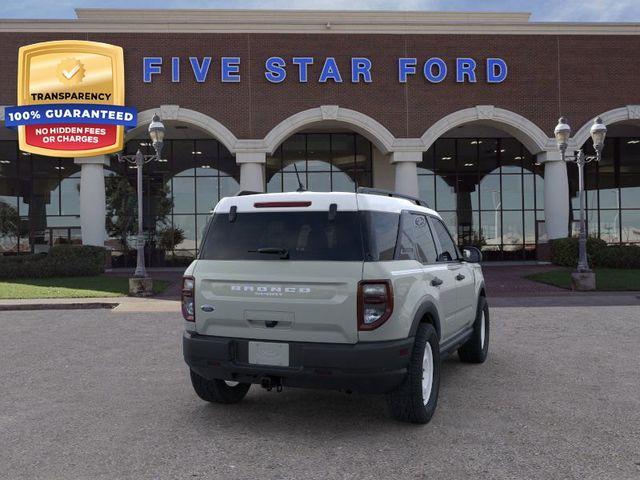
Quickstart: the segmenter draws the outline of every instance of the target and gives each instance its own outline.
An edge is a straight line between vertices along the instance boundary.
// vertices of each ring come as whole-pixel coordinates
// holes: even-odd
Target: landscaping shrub
[[[594,254],[594,266],[598,267],[621,268],[640,268],[640,246],[634,245],[611,245]]]
[[[640,268],[640,246],[630,245],[607,245],[605,241],[594,237],[588,237],[587,242],[587,255],[590,267],[623,268]],[[557,265],[571,267],[576,267],[578,260],[578,238],[566,238],[551,240],[551,262]]]
[[[70,245],[58,245],[51,248],[49,253],[45,253],[6,257],[0,257],[0,278],[34,278],[57,277],[88,276],[98,275],[104,272],[106,249],[102,247]]]

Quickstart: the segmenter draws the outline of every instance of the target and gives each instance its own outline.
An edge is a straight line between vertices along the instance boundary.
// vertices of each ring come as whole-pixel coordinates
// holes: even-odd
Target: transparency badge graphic
[[[42,155],[62,157],[85,157],[122,151],[125,127],[136,127],[137,115],[135,108],[125,107],[123,48],[103,43],[71,40],[44,42],[19,48],[18,79],[18,106],[5,108],[5,124],[9,127],[17,127],[19,134],[19,148],[23,151]]]

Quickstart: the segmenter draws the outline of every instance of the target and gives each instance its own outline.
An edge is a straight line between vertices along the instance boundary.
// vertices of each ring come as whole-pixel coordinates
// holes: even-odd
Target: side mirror
[[[437,257],[436,261],[439,262],[451,262],[452,260],[451,255],[447,252],[443,252]]]
[[[462,248],[463,257],[464,261],[472,263],[480,263],[482,260],[482,254],[480,250],[476,247],[472,246],[466,246]]]

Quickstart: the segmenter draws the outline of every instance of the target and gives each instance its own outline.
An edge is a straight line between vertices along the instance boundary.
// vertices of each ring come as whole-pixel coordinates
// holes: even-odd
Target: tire
[[[469,340],[458,349],[458,354],[461,361],[468,363],[483,363],[486,359],[488,354],[489,344],[490,321],[488,304],[485,297],[480,297],[479,299],[476,317],[473,328],[473,333]]]
[[[203,400],[214,403],[231,404],[240,402],[246,396],[251,384],[232,382],[228,382],[217,379],[209,380],[200,376],[192,370],[190,370],[191,383],[197,395]]]
[[[387,395],[387,403],[393,417],[400,421],[421,424],[425,424],[430,421],[436,409],[439,390],[440,374],[440,361],[438,336],[432,325],[421,322],[416,333],[415,341],[409,364],[407,377],[397,389]]]

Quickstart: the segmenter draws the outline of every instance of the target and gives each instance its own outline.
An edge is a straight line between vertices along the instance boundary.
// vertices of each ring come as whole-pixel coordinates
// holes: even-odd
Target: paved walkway
[[[528,275],[559,269],[553,265],[533,265],[529,264],[525,265],[502,265],[483,265],[483,270],[488,296],[493,297],[532,296],[552,296],[556,295],[563,296],[574,293],[558,287],[544,284],[524,278]]]
[[[573,292],[557,287],[543,284],[526,279],[526,275],[558,268],[552,265],[527,264],[495,264],[483,265],[488,296],[492,307],[576,306],[640,305],[640,292]],[[149,269],[149,274],[154,278],[172,282],[162,294],[152,298],[118,297],[75,299],[50,299],[4,300],[0,301],[0,310],[78,309],[101,308],[112,309],[116,312],[171,312],[180,314],[180,292],[183,269]],[[106,274],[117,276],[129,276],[134,272],[127,270],[112,270]]]

